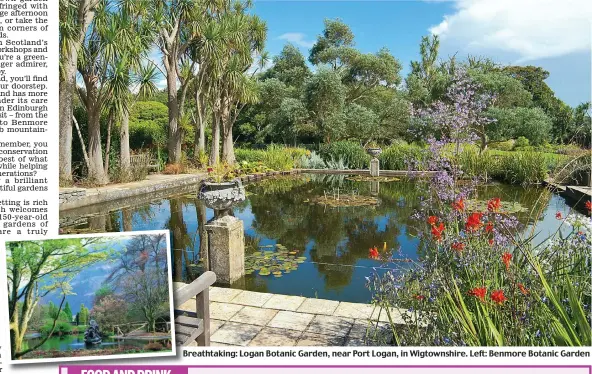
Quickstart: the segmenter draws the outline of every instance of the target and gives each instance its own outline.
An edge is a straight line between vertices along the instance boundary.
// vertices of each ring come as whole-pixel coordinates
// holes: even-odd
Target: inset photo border
[[[5,321],[10,337],[10,364],[17,364],[152,357],[176,356],[173,292],[169,230],[99,234],[63,235],[40,240],[10,241],[5,242],[8,291],[8,313]]]

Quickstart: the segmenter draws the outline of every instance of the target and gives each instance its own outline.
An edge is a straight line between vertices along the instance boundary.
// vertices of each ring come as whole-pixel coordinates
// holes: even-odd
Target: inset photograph
[[[50,361],[175,355],[172,320],[172,290],[169,254],[169,238],[167,230],[138,233],[62,236],[57,239],[7,242],[8,313],[12,363],[25,363]]]

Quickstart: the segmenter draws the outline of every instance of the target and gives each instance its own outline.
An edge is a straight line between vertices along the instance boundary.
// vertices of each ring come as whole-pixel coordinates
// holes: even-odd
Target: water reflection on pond
[[[60,351],[67,351],[74,350],[91,349],[95,350],[117,348],[121,346],[142,348],[150,342],[146,340],[134,340],[132,339],[120,340],[110,337],[104,337],[101,344],[91,345],[86,344],[84,340],[84,334],[72,334],[74,335],[52,336],[41,346],[36,350],[47,351],[51,351],[55,350]],[[37,338],[25,339],[23,349],[28,349],[29,346],[34,346],[40,342],[42,338],[40,337],[35,337]]]
[[[304,175],[271,179],[247,185],[247,199],[233,209],[233,214],[244,221],[246,246],[247,268],[275,267],[266,275],[259,275],[259,271],[253,271],[232,286],[248,290],[356,302],[368,302],[371,296],[365,286],[365,278],[380,267],[381,262],[368,258],[368,248],[377,246],[381,251],[386,243],[387,248],[399,250],[399,257],[403,259],[417,259],[418,240],[414,227],[417,223],[411,216],[419,203],[420,193],[412,181],[381,182],[379,186],[367,181],[352,181],[337,175]],[[93,231],[132,231],[170,228],[172,237],[174,281],[187,281],[196,278],[202,270],[199,253],[204,253],[203,224],[213,217],[213,212],[196,199],[196,191],[174,195],[129,208],[101,212],[85,219],[76,229],[89,229]],[[529,217],[532,210],[542,208],[542,214],[537,217],[536,230],[541,238],[557,229],[559,223],[554,216],[558,210],[565,216],[571,209],[563,198],[538,188],[525,188],[502,185],[491,185],[479,189],[479,201],[499,196],[504,201],[517,202],[525,211],[516,214],[521,222],[532,227],[534,223]],[[379,205],[349,207],[345,206],[330,207],[311,203],[312,199],[337,190],[343,193],[356,193],[362,196],[375,196]],[[281,253],[272,255],[268,253],[256,254],[259,250],[270,251],[279,248]],[[390,266],[406,266],[404,262]],[[278,255],[281,261],[274,261]]]

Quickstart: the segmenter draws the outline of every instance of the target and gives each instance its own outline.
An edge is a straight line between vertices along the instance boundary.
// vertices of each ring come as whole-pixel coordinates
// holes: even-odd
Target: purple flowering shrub
[[[425,193],[414,216],[420,241],[418,261],[410,264],[397,261],[395,253],[383,259],[398,265],[395,269],[368,278],[368,286],[373,294],[373,302],[389,325],[393,339],[390,343],[399,345],[506,346],[590,345],[590,253],[592,233],[590,219],[573,213],[567,217],[558,231],[535,246],[533,233],[524,229],[513,214],[506,211],[504,203],[499,197],[487,201],[486,208],[467,203],[476,197],[476,187],[483,178],[478,175],[465,176],[458,157],[464,146],[482,138],[480,132],[489,121],[483,114],[494,98],[478,94],[480,88],[459,69],[444,101],[435,103],[431,108],[415,111],[416,120],[438,129],[438,139],[432,138],[428,141],[430,154],[424,165],[409,165],[414,170],[435,170],[435,175],[428,180],[417,179],[417,188]]]

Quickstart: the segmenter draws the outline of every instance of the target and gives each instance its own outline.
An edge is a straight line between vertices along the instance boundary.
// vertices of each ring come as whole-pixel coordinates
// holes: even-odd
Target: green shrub
[[[526,147],[530,145],[530,144],[529,140],[525,137],[523,136],[521,136],[517,138],[514,144],[515,148],[524,147]]]
[[[369,167],[370,157],[362,146],[356,142],[348,141],[340,141],[322,145],[319,152],[325,162],[333,162],[341,159],[350,169],[366,169]]]
[[[313,150],[309,155],[304,155],[297,161],[297,166],[304,169],[322,169],[326,168],[326,165],[322,158]]]
[[[415,145],[402,144],[401,143],[388,146],[380,156],[381,168],[385,170],[408,170],[408,161],[416,161],[421,162],[427,159],[427,151],[425,148]]]

